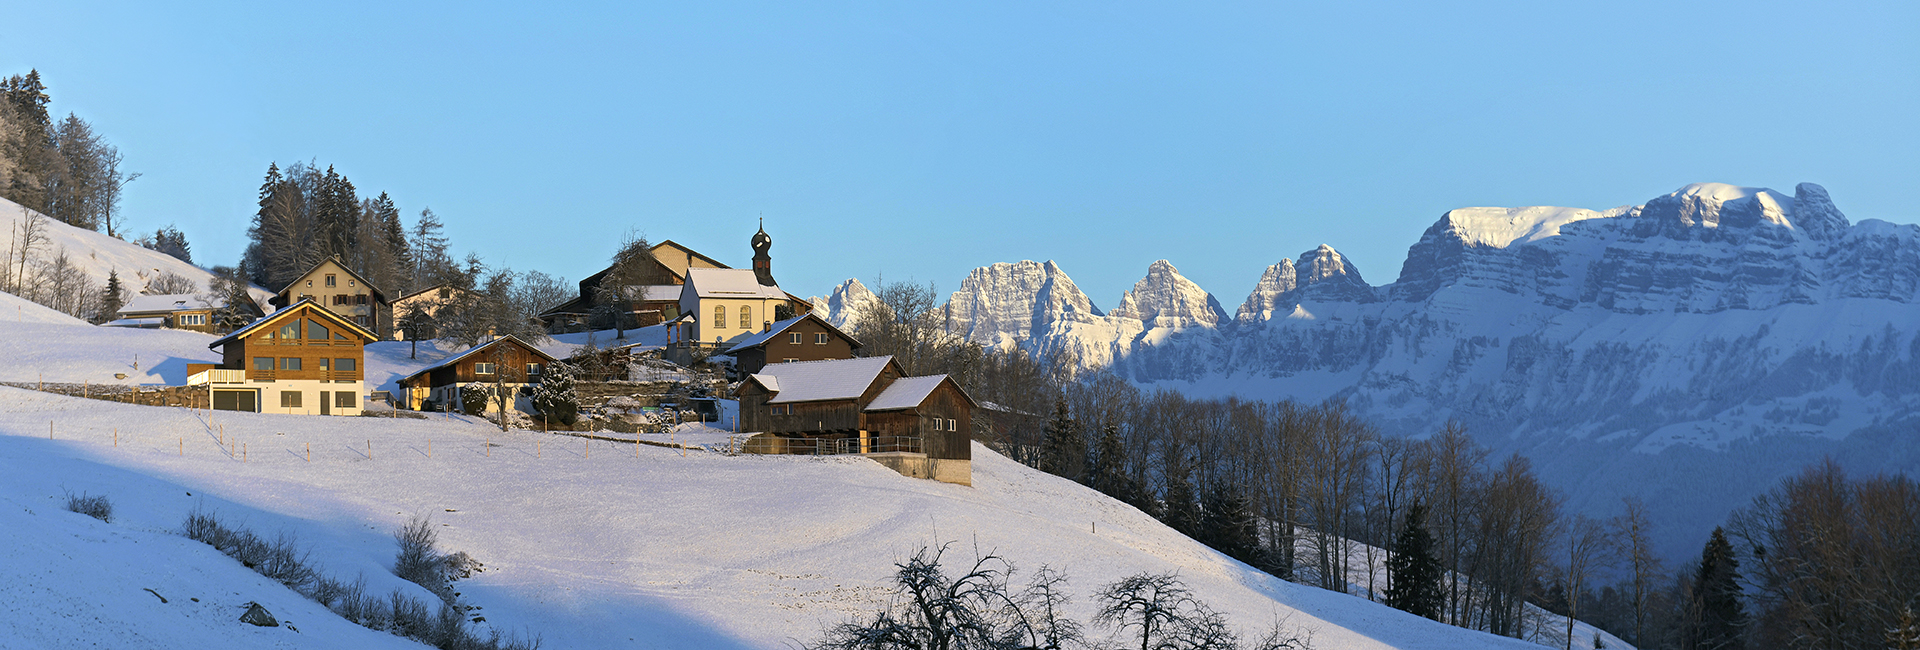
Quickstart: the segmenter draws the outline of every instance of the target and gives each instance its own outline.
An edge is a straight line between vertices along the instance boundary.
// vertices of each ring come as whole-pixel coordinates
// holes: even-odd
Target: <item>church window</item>
[[[715,329],[724,329],[726,322],[726,308],[723,306],[715,306],[714,311],[713,325]]]
[[[751,329],[751,308],[743,304],[739,309],[739,325],[741,329]]]

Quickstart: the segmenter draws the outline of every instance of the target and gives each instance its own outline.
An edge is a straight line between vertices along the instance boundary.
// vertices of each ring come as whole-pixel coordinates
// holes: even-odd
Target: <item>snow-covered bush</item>
[[[491,392],[489,388],[476,384],[469,384],[460,387],[460,397],[462,404],[462,412],[468,415],[478,416],[483,414],[487,409]]]
[[[564,363],[555,363],[550,365],[533,391],[533,407],[548,419],[570,426],[577,420],[579,411],[578,397],[575,388],[575,369],[572,365]]]
[[[109,524],[112,513],[112,507],[110,502],[105,496],[82,493],[77,495],[68,493],[66,507],[69,511],[93,517]]]

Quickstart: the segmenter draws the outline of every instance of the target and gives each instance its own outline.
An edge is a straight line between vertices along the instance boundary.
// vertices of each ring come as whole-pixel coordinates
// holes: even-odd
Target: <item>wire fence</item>
[[[902,452],[923,453],[922,438],[906,436],[886,436],[815,438],[792,438],[769,435],[760,435],[748,439],[741,447],[742,453],[781,455],[839,455]]]

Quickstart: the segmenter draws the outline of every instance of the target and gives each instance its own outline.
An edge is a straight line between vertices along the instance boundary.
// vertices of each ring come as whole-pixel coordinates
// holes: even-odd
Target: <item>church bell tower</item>
[[[771,272],[771,260],[769,252],[771,247],[771,238],[764,230],[764,223],[762,219],[759,231],[751,238],[750,243],[754,251],[754,255],[752,259],[752,267],[759,284],[763,286],[777,286]]]

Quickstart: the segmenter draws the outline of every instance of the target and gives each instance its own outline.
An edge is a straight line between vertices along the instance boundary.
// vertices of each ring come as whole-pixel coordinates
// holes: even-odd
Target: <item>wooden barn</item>
[[[891,356],[835,360],[773,363],[748,376],[736,389],[742,430],[756,433],[748,446],[748,452],[786,454],[861,454],[909,476],[970,485],[972,414],[977,405],[949,376],[905,377]]]
[[[744,339],[725,352],[735,357],[735,371],[743,376],[758,372],[769,363],[850,359],[854,357],[854,351],[863,346],[860,342],[816,314],[810,313],[773,323],[764,330]]]

